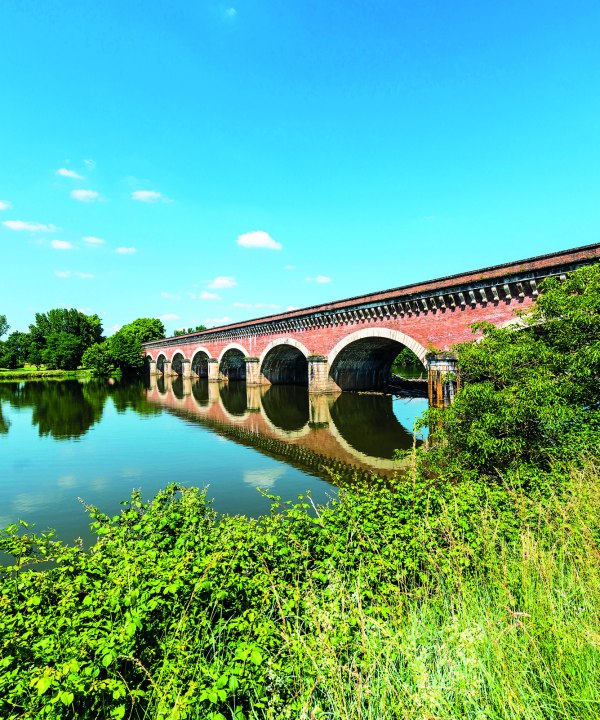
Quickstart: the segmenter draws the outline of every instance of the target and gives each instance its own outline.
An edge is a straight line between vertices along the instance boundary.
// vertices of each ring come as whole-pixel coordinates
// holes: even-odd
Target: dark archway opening
[[[247,400],[246,387],[245,383],[238,383],[234,382],[221,385],[219,389],[221,400],[225,409],[230,415],[237,416],[244,416],[247,411]]]
[[[208,354],[203,351],[199,351],[193,356],[191,366],[192,374],[200,378],[208,378],[208,366],[209,358]]]
[[[185,396],[184,387],[184,382],[180,373],[176,378],[173,379],[172,384],[172,388],[173,394],[178,400],[183,400]]]
[[[220,363],[219,371],[222,378],[235,381],[236,380],[246,380],[246,366],[243,353],[239,350],[235,349],[229,349],[223,356]]]
[[[162,354],[158,356],[156,364],[157,368],[157,372],[164,373],[164,366],[166,359],[165,355]]]
[[[375,336],[362,338],[351,343],[342,349],[334,361],[331,368],[331,375],[335,383],[343,390],[372,391],[384,391],[389,388],[392,377],[392,365],[400,353],[405,350],[411,351],[399,342],[388,338]]]
[[[275,347],[268,352],[262,363],[261,371],[265,378],[273,385],[289,385],[308,386],[308,363],[306,358],[300,350],[292,345],[283,344]]]
[[[171,367],[172,372],[180,376],[183,374],[183,367],[182,363],[184,359],[183,353],[175,353],[172,360]]]
[[[210,402],[209,397],[209,392],[208,381],[205,379],[200,379],[192,384],[192,393],[197,402],[201,407],[205,407],[209,406]]]

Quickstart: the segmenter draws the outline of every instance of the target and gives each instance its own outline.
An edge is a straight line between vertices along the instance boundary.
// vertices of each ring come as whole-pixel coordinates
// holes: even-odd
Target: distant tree
[[[101,319],[96,314],[87,315],[75,309],[56,308],[46,313],[36,313],[36,322],[30,326],[31,343],[29,361],[37,365],[44,364],[51,368],[76,369],[80,363],[84,351],[90,346],[103,340]]]
[[[159,319],[147,318],[140,318],[124,326],[112,336],[102,343],[91,346],[84,354],[82,361],[85,366],[91,369],[98,375],[106,375],[116,370],[124,372],[140,371],[143,367],[142,343],[165,338],[165,329],[163,323]]]
[[[9,327],[10,327],[8,323],[5,315],[0,315],[0,338],[8,331]]]
[[[30,352],[31,344],[31,338],[29,334],[16,331],[9,335],[6,341],[0,343],[0,367],[12,369],[22,367],[27,360]]]
[[[174,336],[179,336],[189,334],[194,332],[198,332],[208,329],[205,325],[200,324],[192,328],[182,328],[174,331]]]

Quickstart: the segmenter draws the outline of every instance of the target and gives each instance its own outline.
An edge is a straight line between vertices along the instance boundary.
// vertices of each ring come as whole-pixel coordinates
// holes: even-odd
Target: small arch
[[[219,375],[222,380],[246,380],[246,365],[245,360],[246,354],[244,350],[239,347],[234,347],[232,343],[220,356],[219,369]]]
[[[171,368],[172,372],[177,374],[180,377],[183,373],[183,360],[185,359],[183,353],[178,351],[173,354],[171,364]]]
[[[194,377],[204,378],[208,378],[208,363],[211,358],[209,351],[205,348],[201,346],[196,348],[192,356],[191,365],[191,372]]]
[[[157,371],[164,374],[164,365],[167,360],[165,354],[161,352],[158,356],[156,361]]]
[[[352,333],[341,340],[329,354],[330,374],[334,382],[343,390],[384,390],[391,380],[391,366],[403,347],[408,347],[426,367],[426,349],[413,339],[401,332],[385,328],[375,329],[368,328]]]
[[[220,363],[227,352],[231,350],[237,350],[242,353],[242,357],[247,357],[250,355],[243,346],[239,344],[234,342],[227,345],[221,352],[218,359]]]
[[[267,345],[260,358],[260,371],[271,384],[278,385],[293,385],[308,386],[308,363],[307,358],[309,354],[308,349],[301,343],[291,338],[273,341]]]

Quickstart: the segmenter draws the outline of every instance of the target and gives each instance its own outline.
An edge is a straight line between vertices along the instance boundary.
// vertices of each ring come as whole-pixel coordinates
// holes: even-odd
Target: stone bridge
[[[538,296],[540,281],[549,276],[564,277],[575,268],[600,261],[600,243],[590,245],[383,291],[147,343],[143,346],[150,373],[206,378],[210,381],[245,380],[248,385],[291,384],[307,385],[310,392],[337,392],[347,390],[375,391],[385,389],[390,381],[392,364],[401,349],[406,346],[417,356],[428,372],[430,402],[435,405],[448,403],[453,393],[454,384],[443,379],[453,376],[456,366],[451,351],[453,346],[474,338],[470,325],[481,320],[502,326],[515,320],[515,310],[529,308]]]

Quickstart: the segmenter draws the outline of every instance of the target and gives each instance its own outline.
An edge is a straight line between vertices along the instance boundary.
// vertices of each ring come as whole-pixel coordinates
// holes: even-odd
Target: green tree
[[[200,324],[192,328],[184,328],[178,329],[174,331],[174,336],[179,336],[189,334],[194,332],[198,332],[206,330],[208,328],[204,325]]]
[[[116,370],[123,372],[140,371],[144,365],[142,343],[164,338],[165,330],[163,323],[159,319],[147,318],[140,318],[124,326],[112,336],[102,343],[90,347],[89,351],[84,354],[83,361],[84,365],[99,375],[106,375]]]
[[[468,470],[478,475],[491,476],[518,471],[523,479],[528,473],[548,468],[557,457],[571,457],[582,450],[595,448],[600,440],[600,270],[600,264],[576,270],[562,283],[554,278],[543,283],[543,292],[530,313],[522,314],[519,322],[501,329],[482,322],[473,327],[484,336],[479,342],[466,343],[458,348],[459,367],[463,386],[451,407],[443,411],[429,410],[425,421],[434,429],[435,444],[426,461],[439,469],[462,477]]]
[[[87,315],[75,309],[56,308],[46,313],[36,313],[36,322],[30,326],[31,346],[29,360],[37,365],[43,363],[51,368],[74,369],[80,364],[82,355],[86,348],[103,340],[101,319],[96,314]]]
[[[5,315],[0,315],[0,338],[8,331],[9,327],[10,327],[8,323]]]
[[[27,333],[15,331],[8,336],[6,341],[0,343],[0,367],[12,369],[22,367],[25,363],[31,350],[31,336]]]

